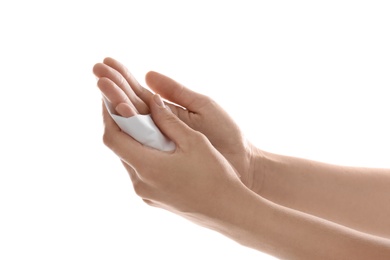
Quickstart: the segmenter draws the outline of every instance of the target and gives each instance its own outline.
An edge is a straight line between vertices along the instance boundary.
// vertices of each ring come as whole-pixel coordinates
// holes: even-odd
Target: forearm
[[[268,199],[278,204],[307,213],[365,232],[389,238],[390,234],[390,171],[383,169],[370,169],[339,166],[263,152],[257,156],[256,171],[255,175],[261,176],[261,186],[256,187],[255,192]]]
[[[390,241],[385,239],[363,233],[357,231],[314,216],[281,206],[265,199],[252,192],[244,193],[236,193],[236,196],[229,201],[228,208],[221,217],[220,225],[217,230],[235,240],[241,244],[269,254],[282,259],[388,259],[390,255]]]
[[[274,245],[273,249],[277,252],[275,255],[281,258],[290,259],[387,259],[390,255],[390,246],[389,241],[373,236],[358,232],[340,225],[297,211],[277,205],[271,203],[269,206],[271,213],[268,223],[267,238],[268,236]]]

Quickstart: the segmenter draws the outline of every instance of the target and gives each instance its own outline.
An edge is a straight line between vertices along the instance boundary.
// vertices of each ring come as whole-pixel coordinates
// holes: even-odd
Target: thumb
[[[146,82],[151,89],[157,93],[161,94],[162,97],[191,111],[197,111],[199,107],[202,107],[208,100],[205,96],[189,89],[172,79],[166,76],[156,72],[151,71],[146,74],[145,78]]]
[[[195,131],[190,128],[175,115],[171,111],[164,103],[159,94],[155,94],[151,100],[150,105],[151,113],[153,120],[160,130],[164,134],[171,140],[178,145],[185,139],[187,139],[189,135]]]

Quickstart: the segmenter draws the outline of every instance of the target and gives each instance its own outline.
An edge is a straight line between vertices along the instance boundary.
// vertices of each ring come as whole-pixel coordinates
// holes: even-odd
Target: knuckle
[[[103,137],[102,137],[104,145],[108,146],[106,147],[111,147],[113,143],[113,139],[112,136],[109,131],[105,130],[103,134]]]
[[[137,195],[143,199],[146,199],[147,197],[147,192],[146,185],[143,183],[139,181],[134,183],[133,182],[133,187],[136,194]]]
[[[204,142],[206,137],[201,133],[197,131],[193,130],[192,130],[190,134],[189,133],[188,138],[182,139],[180,145],[181,149],[185,151],[189,151],[193,149],[193,147],[194,147],[198,146]]]
[[[196,144],[205,143],[207,141],[207,137],[203,134],[201,132],[195,131],[194,130],[194,134],[192,136],[191,140],[191,144]]]
[[[118,86],[122,87],[127,85],[127,82],[123,76],[118,72],[116,72],[117,82],[118,82]]]
[[[177,116],[170,112],[168,113],[167,113],[163,116],[166,118],[164,118],[167,122],[171,124],[173,123],[177,123]]]
[[[176,116],[171,113],[166,113],[168,114],[164,115],[163,121],[164,123],[168,128],[171,127],[175,128],[176,127],[178,122],[177,123],[177,119]]]

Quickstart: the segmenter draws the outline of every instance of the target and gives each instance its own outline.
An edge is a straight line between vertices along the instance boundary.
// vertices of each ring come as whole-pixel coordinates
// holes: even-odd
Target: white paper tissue
[[[172,151],[176,149],[175,144],[166,137],[161,132],[152,120],[151,115],[138,115],[131,117],[127,118],[120,116],[116,115],[115,111],[110,102],[104,98],[103,99],[108,111],[113,119],[120,128],[126,133],[139,142],[147,146],[163,151]]]

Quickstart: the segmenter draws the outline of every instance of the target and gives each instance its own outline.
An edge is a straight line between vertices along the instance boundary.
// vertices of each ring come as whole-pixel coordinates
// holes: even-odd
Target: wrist
[[[249,177],[248,185],[246,185],[249,189],[256,193],[260,195],[264,185],[267,173],[266,172],[269,167],[266,166],[269,164],[269,159],[266,152],[258,148],[251,144],[248,145],[247,153],[250,160],[250,165],[248,173]]]

